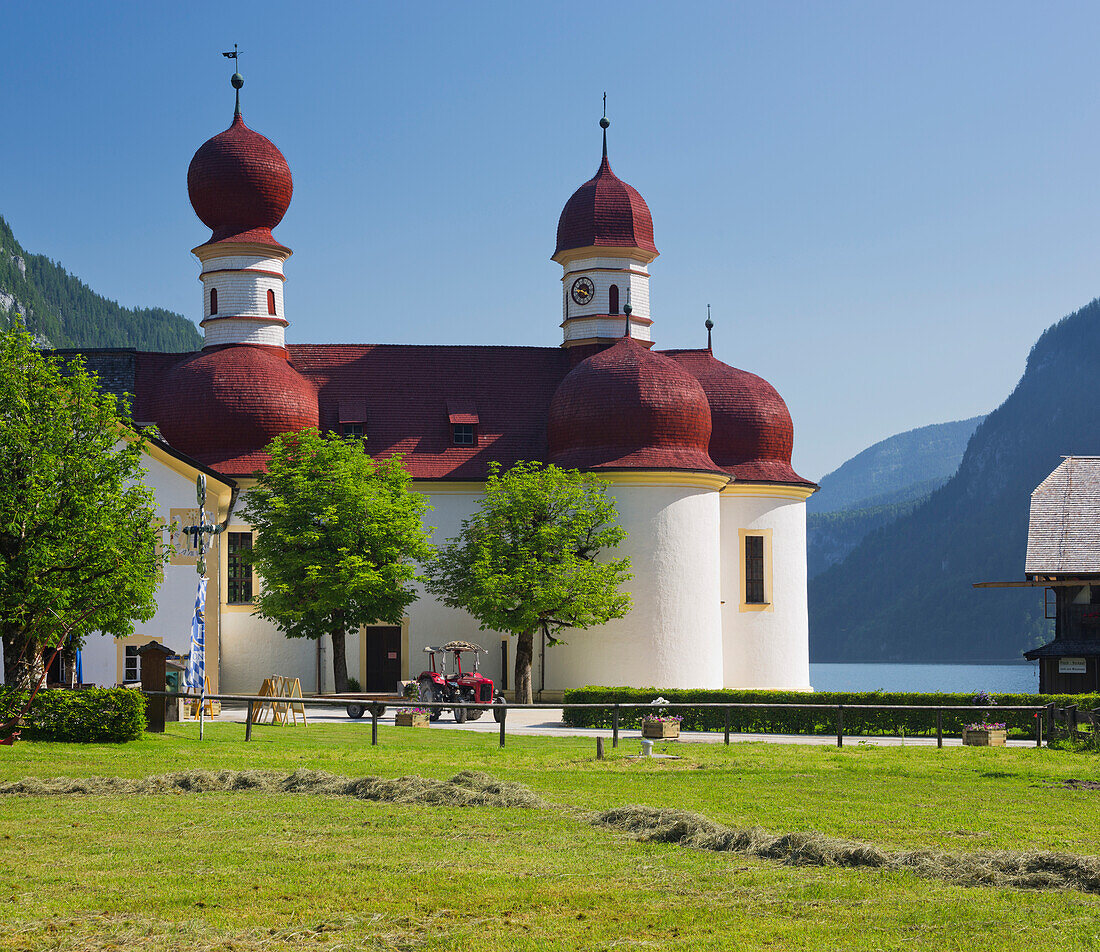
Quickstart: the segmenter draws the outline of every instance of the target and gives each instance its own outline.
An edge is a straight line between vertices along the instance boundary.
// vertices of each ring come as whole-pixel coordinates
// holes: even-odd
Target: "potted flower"
[[[642,721],[642,734],[643,738],[660,739],[675,739],[679,737],[682,718],[680,715],[670,715],[667,710],[669,703],[664,697],[660,697],[651,702],[656,708],[652,713],[644,715]]]
[[[995,723],[984,721],[966,725],[963,732],[963,744],[970,746],[1005,746],[1007,737],[1006,723]]]
[[[429,727],[429,712],[427,709],[418,707],[406,707],[397,709],[395,716],[395,726],[412,727]]]

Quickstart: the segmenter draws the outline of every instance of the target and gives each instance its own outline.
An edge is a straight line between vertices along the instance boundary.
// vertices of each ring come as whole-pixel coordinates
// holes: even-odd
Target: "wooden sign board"
[[[1058,674],[1087,674],[1087,663],[1085,658],[1080,658],[1064,657],[1059,659],[1058,670]]]

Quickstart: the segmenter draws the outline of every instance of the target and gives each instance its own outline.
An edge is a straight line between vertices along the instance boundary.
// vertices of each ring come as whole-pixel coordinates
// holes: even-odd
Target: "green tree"
[[[145,437],[129,428],[127,403],[99,390],[96,377],[85,371],[79,359],[64,366],[35,350],[31,336],[20,325],[0,336],[0,637],[3,645],[6,684],[26,687],[41,670],[42,652],[57,647],[68,634],[70,647],[77,647],[95,630],[119,637],[133,634],[133,620],[149,620],[156,610],[155,594],[165,555],[156,553],[159,535],[152,491],[143,485],[142,451]]]
[[[428,568],[428,590],[448,606],[468,611],[483,628],[517,635],[515,670],[516,701],[525,704],[532,700],[531,669],[535,631],[543,629],[550,645],[559,644],[556,634],[567,628],[586,629],[625,615],[631,608],[630,596],[618,588],[631,578],[629,558],[600,560],[600,552],[617,546],[627,533],[615,524],[616,512],[613,499],[606,493],[607,482],[591,475],[533,462],[520,462],[504,473],[493,463],[480,510],[464,521],[459,536],[446,542]]]
[[[251,558],[263,582],[258,602],[259,615],[271,621],[289,637],[317,639],[328,633],[332,639],[334,680],[337,692],[347,691],[346,633],[375,622],[400,623],[405,608],[416,599],[415,584],[421,580],[417,567],[433,554],[421,522],[428,508],[424,496],[409,490],[410,477],[398,457],[377,461],[363,452],[362,443],[308,429],[278,437],[266,447],[271,458],[267,471],[248,492],[244,515],[257,532]]]

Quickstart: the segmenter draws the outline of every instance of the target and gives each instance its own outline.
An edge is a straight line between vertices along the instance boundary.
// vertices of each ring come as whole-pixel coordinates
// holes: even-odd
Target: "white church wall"
[[[734,483],[721,497],[721,579],[725,684],[727,688],[809,690],[806,542],[805,499],[769,493],[768,487],[761,487],[759,495],[751,495],[749,487]],[[744,574],[743,530],[768,535],[765,563],[768,604],[762,611],[742,606],[742,582]]]
[[[611,491],[616,499],[620,523],[629,533],[616,553],[631,557],[634,578],[623,587],[632,594],[633,609],[626,617],[586,631],[563,632],[562,637],[569,644],[548,649],[546,655],[546,686],[549,691],[592,684],[666,688],[721,687],[723,674],[720,603],[719,552],[719,494],[714,490],[656,482],[651,485],[615,482]]]

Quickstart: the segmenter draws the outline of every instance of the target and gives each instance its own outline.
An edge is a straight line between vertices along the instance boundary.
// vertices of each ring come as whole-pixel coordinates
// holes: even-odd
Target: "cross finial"
[[[609,127],[610,123],[606,116],[606,91],[603,94],[603,115],[600,121],[600,125],[603,131],[603,150],[602,155],[605,160],[607,157],[607,128]]]
[[[240,90],[244,84],[244,79],[237,68],[239,65],[239,54],[238,45],[235,43],[233,51],[223,52],[223,56],[234,61],[235,71],[231,79],[231,83],[236,91],[236,97],[234,118],[240,117],[241,113],[240,106]]]
[[[707,331],[707,348],[708,352],[712,352],[712,334],[711,334],[714,323],[711,318],[711,314],[710,311],[711,307],[708,303],[707,308],[707,318],[705,324]]]

